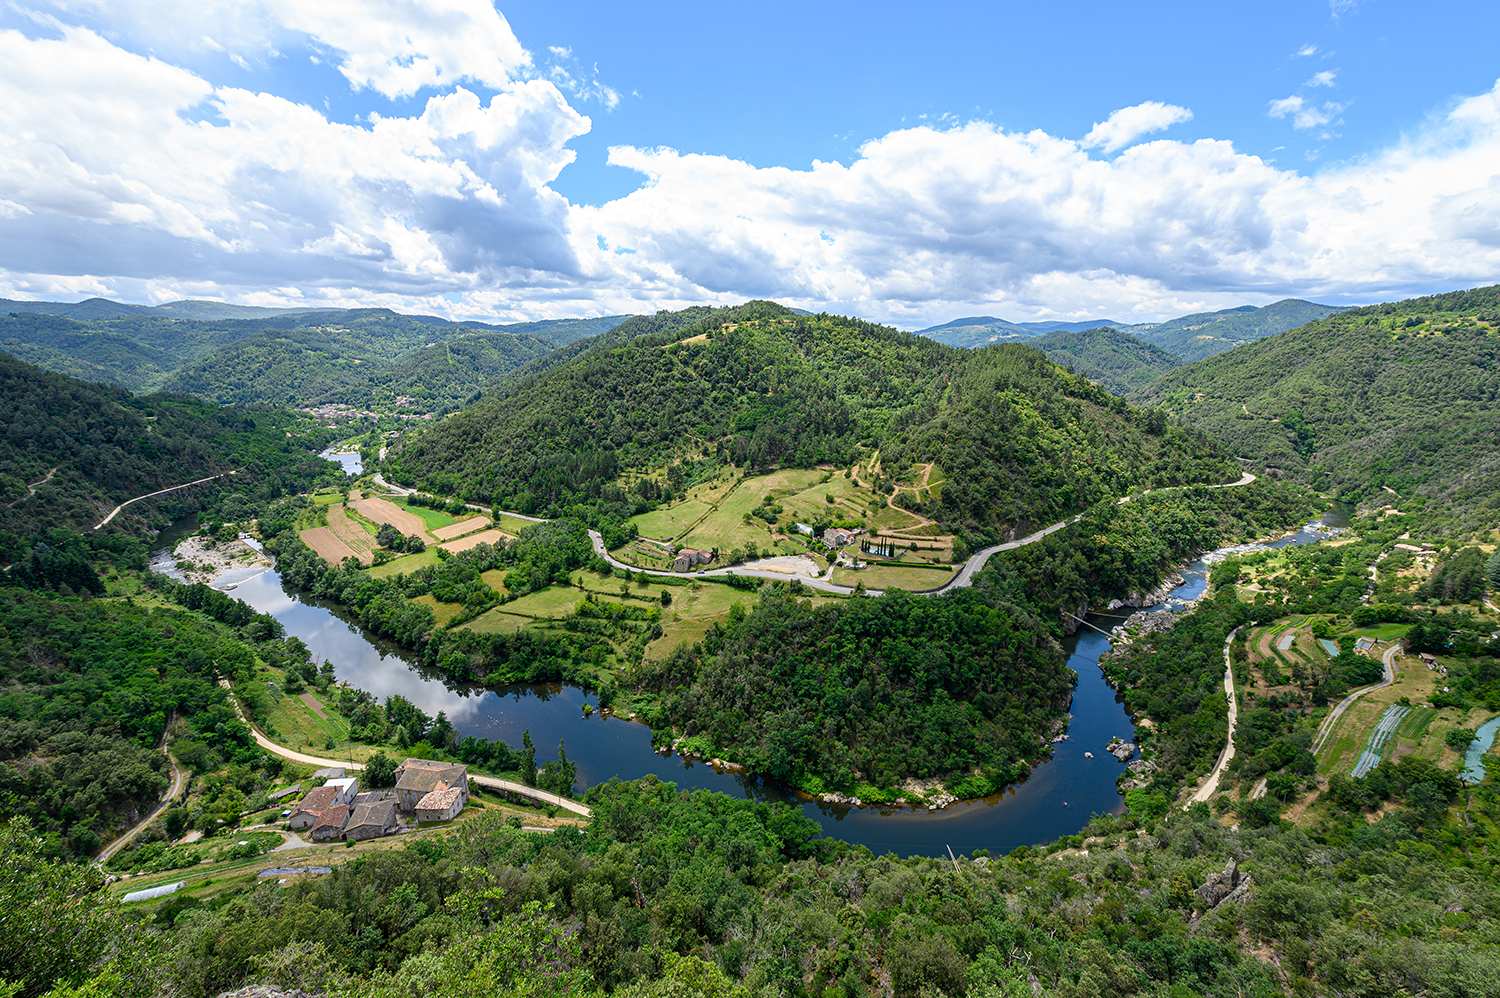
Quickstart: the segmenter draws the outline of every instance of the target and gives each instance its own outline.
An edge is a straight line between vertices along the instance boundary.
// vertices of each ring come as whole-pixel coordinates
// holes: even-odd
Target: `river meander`
[[[1054,755],[1021,783],[990,798],[961,802],[935,812],[913,808],[849,808],[810,800],[771,780],[718,771],[707,764],[654,752],[646,725],[594,712],[585,718],[581,705],[598,703],[594,695],[569,684],[491,688],[457,686],[420,673],[396,646],[367,634],[338,608],[286,592],[276,571],[256,570],[222,575],[216,585],[276,620],[307,645],[316,661],[331,661],[338,677],[381,698],[400,693],[431,716],[444,710],[459,733],[519,744],[528,729],[542,759],[555,758],[558,740],[565,740],[568,758],[577,764],[579,790],[615,777],[626,781],[652,774],[686,789],[707,789],[758,800],[791,802],[821,826],[828,835],[867,846],[876,854],[942,855],[984,848],[997,853],[1025,844],[1039,844],[1079,831],[1095,813],[1120,813],[1124,807],[1115,783],[1125,766],[1103,749],[1113,736],[1134,742],[1134,726],[1096,663],[1109,646],[1106,636],[1086,626],[1063,641],[1070,667],[1078,673],[1068,739],[1054,746]],[[1168,603],[1196,598],[1206,587],[1207,564],[1198,559],[1180,572],[1187,582],[1172,591]],[[192,526],[183,524],[159,537],[152,566],[174,574],[169,547]],[[1087,614],[1088,623],[1107,632],[1132,611]],[[1306,543],[1327,535],[1310,526],[1272,546]],[[1347,524],[1346,516],[1331,513],[1324,518],[1329,527]]]

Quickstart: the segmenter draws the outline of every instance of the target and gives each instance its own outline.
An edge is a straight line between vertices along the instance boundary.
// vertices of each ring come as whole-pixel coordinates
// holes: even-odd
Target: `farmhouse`
[[[468,800],[467,766],[434,761],[408,758],[396,771],[397,778],[395,788],[398,805],[402,810],[413,811],[421,799],[441,786],[458,790],[464,803]]]
[[[674,562],[674,570],[680,572],[687,571],[694,566],[708,563],[712,558],[712,552],[696,549],[684,548],[677,552]]]
[[[824,531],[823,541],[826,546],[832,549],[840,548],[850,543],[855,535],[853,531],[841,528],[829,528]]]
[[[353,801],[359,790],[358,778],[353,777],[340,777],[329,779],[323,784],[324,788],[333,788],[338,790],[333,803],[348,805],[352,805]]]
[[[297,806],[290,817],[289,824],[292,830],[306,830],[312,828],[317,822],[325,809],[342,805],[347,812],[347,802],[338,801],[340,788],[328,786],[313,788]]]
[[[456,817],[464,807],[464,800],[459,788],[440,786],[421,798],[417,803],[415,808],[417,821],[421,823],[446,821]]]
[[[343,831],[343,837],[347,840],[361,840],[379,837],[395,833],[399,828],[395,801],[390,800],[357,804]]]
[[[349,819],[350,813],[347,805],[339,804],[321,809],[311,827],[310,836],[314,842],[328,841],[340,837]]]

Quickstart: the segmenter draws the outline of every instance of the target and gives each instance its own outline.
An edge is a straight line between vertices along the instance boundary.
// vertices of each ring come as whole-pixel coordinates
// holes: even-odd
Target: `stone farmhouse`
[[[413,812],[428,795],[438,790],[456,790],[458,794],[458,806],[454,813],[461,809],[468,799],[468,787],[467,766],[429,760],[407,758],[396,771],[396,800],[402,811]]]
[[[675,572],[685,572],[697,565],[709,563],[712,559],[712,551],[684,548],[676,553],[673,566]]]
[[[398,831],[400,827],[395,800],[386,800],[359,804],[354,807],[343,830],[343,835],[346,840],[362,840],[390,835]]]

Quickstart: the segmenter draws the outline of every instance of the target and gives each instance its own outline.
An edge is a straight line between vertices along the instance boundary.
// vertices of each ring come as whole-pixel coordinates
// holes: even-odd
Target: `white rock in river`
[[[1093,757],[1092,752],[1088,752],[1086,751],[1083,756],[1087,759],[1092,759]]]

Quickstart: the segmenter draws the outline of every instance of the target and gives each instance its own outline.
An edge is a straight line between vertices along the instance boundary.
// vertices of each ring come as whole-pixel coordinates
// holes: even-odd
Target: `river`
[[[652,774],[686,789],[706,789],[754,799],[791,802],[819,824],[828,835],[867,846],[876,854],[940,856],[983,848],[998,853],[1076,833],[1097,813],[1120,813],[1124,806],[1115,784],[1125,766],[1103,749],[1113,736],[1134,742],[1134,726],[1098,667],[1098,658],[1110,645],[1104,635],[1086,626],[1062,642],[1077,675],[1068,740],[1055,744],[1053,758],[1034,769],[1026,780],[991,798],[961,802],[935,812],[914,808],[853,808],[816,802],[766,778],[719,772],[707,764],[654,752],[647,726],[596,712],[585,718],[582,704],[598,705],[595,695],[568,684],[491,689],[458,686],[421,674],[398,647],[367,634],[336,607],[286,592],[275,570],[241,570],[215,583],[259,611],[271,615],[307,645],[316,661],[332,661],[337,677],[381,698],[400,693],[432,717],[444,710],[461,736],[474,735],[520,745],[523,731],[529,730],[541,760],[555,758],[557,741],[565,740],[568,758],[577,764],[579,790],[615,777],[626,781]],[[1206,588],[1207,564],[1200,558],[1179,572],[1187,582],[1171,592],[1167,605],[1197,597]],[[189,520],[160,535],[153,555],[153,569],[175,575],[169,547],[194,526]],[[1089,613],[1087,622],[1107,632],[1133,610],[1116,613]],[[1313,524],[1271,546],[1306,543],[1328,535]],[[1346,525],[1348,515],[1342,510],[1324,517],[1327,526]]]

